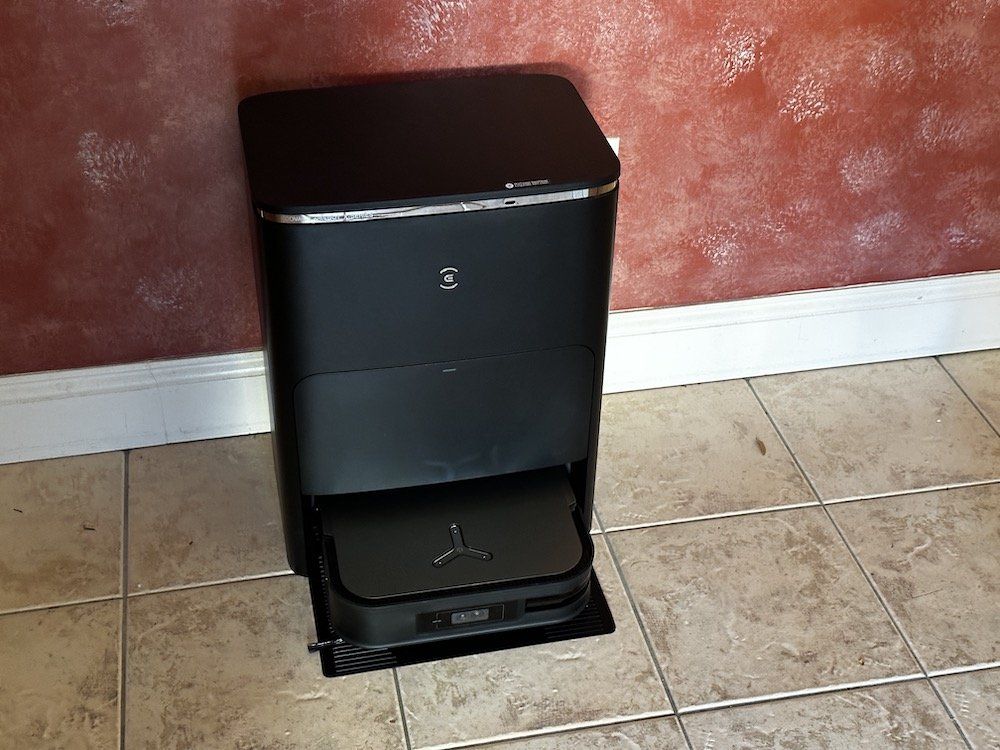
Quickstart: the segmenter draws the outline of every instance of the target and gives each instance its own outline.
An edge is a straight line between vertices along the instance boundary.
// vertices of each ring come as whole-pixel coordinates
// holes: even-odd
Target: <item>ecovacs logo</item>
[[[456,276],[458,272],[458,269],[453,267],[443,267],[439,272],[441,279],[439,286],[442,290],[450,291],[455,289],[459,285]]]
[[[531,187],[550,184],[550,179],[538,179],[540,180],[535,180],[516,182],[507,182],[504,187],[508,189]]]

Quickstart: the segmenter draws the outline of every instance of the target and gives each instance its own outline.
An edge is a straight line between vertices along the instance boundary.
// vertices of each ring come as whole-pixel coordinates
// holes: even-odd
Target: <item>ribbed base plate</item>
[[[461,656],[555,642],[612,633],[615,629],[615,623],[596,575],[591,575],[589,602],[580,613],[566,622],[499,633],[464,637],[430,643],[390,648],[369,649],[353,645],[341,639],[335,639],[332,645],[322,648],[320,652],[324,676],[333,677]]]

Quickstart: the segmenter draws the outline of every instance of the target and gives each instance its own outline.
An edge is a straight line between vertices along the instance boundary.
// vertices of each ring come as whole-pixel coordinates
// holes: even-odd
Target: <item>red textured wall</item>
[[[1000,47],[1000,4],[994,0],[880,2],[876,0],[562,1],[508,0],[234,0],[200,3],[165,0],[67,0],[60,3],[4,1],[0,12],[0,372],[8,373],[224,351],[259,346],[235,108],[240,97],[267,90],[463,70],[507,69],[558,72],[573,79],[607,134],[622,136],[623,175],[614,308],[658,306],[753,296],[785,291],[1000,267]]]

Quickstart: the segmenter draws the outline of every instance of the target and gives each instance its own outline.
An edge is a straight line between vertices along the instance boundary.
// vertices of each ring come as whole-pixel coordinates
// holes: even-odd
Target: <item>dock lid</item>
[[[619,161],[572,83],[558,76],[532,74],[457,78],[278,92],[256,95],[240,102],[239,115],[252,198],[256,209],[277,213],[314,212],[429,205],[598,188],[614,182],[619,176]]]

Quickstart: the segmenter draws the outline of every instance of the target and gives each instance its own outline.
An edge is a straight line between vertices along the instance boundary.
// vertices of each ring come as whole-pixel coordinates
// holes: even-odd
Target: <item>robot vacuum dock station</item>
[[[509,75],[277,92],[247,98],[238,108],[258,241],[258,273],[275,454],[287,555],[293,571],[309,578],[323,671],[330,676],[432,659],[610,632],[615,627],[592,568],[591,521],[619,162],[571,82],[552,75]]]

